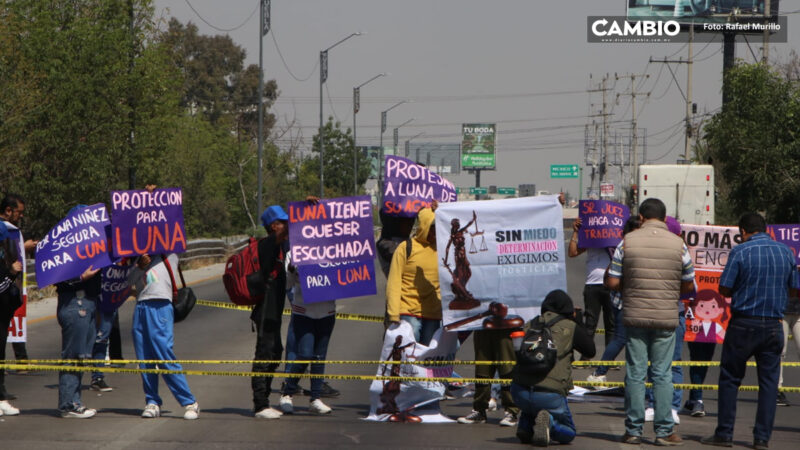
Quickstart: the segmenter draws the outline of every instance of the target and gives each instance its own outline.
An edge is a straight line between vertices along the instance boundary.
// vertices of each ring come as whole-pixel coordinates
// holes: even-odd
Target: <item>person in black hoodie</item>
[[[550,328],[553,340],[557,350],[557,360],[554,366],[546,375],[534,376],[522,373],[515,368],[511,390],[513,398],[521,413],[518,421],[517,436],[521,442],[542,446],[548,445],[551,440],[563,444],[571,442],[577,433],[568,405],[566,397],[573,386],[572,373],[573,350],[577,350],[583,357],[592,358],[596,352],[594,342],[585,328],[574,320],[574,309],[572,301],[568,294],[562,290],[552,290],[545,298],[541,307],[541,317],[546,323],[559,316],[569,319],[555,322]]]
[[[20,292],[15,283],[15,279],[22,271],[22,263],[18,260],[16,246],[9,238],[9,232],[4,223],[0,220],[0,360],[5,360],[5,351],[9,325],[15,312],[22,304]],[[14,398],[6,391],[4,382],[5,376],[5,370],[0,368],[0,416],[5,415],[11,416],[19,414],[19,410],[11,405],[8,401]]]

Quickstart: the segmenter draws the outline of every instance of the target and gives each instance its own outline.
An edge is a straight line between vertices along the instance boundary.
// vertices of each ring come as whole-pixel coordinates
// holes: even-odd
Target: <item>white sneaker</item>
[[[4,401],[0,401],[0,416],[4,415],[11,416],[19,415],[20,410],[12,406],[7,400],[2,400]]]
[[[490,398],[489,402],[488,403],[487,411],[496,411],[497,409],[497,402],[495,398]]]
[[[286,414],[293,414],[293,407],[292,396],[288,395],[283,395],[280,397],[279,406],[281,411]]]
[[[594,372],[587,377],[587,382],[602,383],[606,383],[607,379],[606,375],[594,375]]]
[[[654,420],[654,408],[646,408],[645,413],[645,422],[653,422]]]
[[[160,408],[158,404],[148,403],[144,409],[141,415],[142,418],[156,418],[160,416]]]
[[[315,399],[310,404],[309,411],[316,414],[328,414],[333,410],[329,406],[325,405],[320,399]]]
[[[282,416],[281,412],[271,407],[267,407],[259,411],[255,414],[255,417],[261,419],[278,419]]]
[[[200,410],[199,408],[199,404],[196,402],[185,407],[184,419],[189,420],[194,420],[198,418]]]
[[[499,423],[500,426],[508,427],[512,427],[517,425],[517,415],[511,412],[507,411],[506,411],[503,418]]]
[[[680,424],[680,419],[678,413],[679,412],[675,409],[673,409],[671,411],[672,413],[672,417],[676,426]]]
[[[81,406],[76,409],[68,411],[62,411],[61,414],[62,418],[69,418],[86,419],[95,416],[97,411],[94,409],[86,408],[85,406]]]

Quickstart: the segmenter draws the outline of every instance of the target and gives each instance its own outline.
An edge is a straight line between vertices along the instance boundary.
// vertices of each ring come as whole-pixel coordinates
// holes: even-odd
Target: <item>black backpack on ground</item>
[[[517,350],[517,370],[522,374],[532,376],[546,376],[555,365],[557,360],[558,352],[552,337],[550,327],[554,324],[566,318],[560,315],[545,323],[542,321],[542,317],[538,316],[531,321],[529,330],[526,332],[519,350]]]

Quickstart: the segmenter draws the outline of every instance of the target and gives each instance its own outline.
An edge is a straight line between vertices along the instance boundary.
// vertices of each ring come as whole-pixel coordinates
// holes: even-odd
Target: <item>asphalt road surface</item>
[[[111,373],[106,379],[115,389],[103,394],[88,389],[89,375],[84,375],[83,401],[89,407],[98,409],[98,415],[88,420],[61,419],[57,410],[57,374],[51,371],[28,374],[10,374],[6,380],[8,390],[19,397],[12,403],[23,411],[16,417],[0,417],[0,441],[3,449],[117,449],[138,448],[151,449],[348,448],[352,447],[387,448],[521,448],[513,429],[498,426],[503,411],[489,412],[489,423],[477,425],[445,424],[438,425],[375,423],[362,421],[369,409],[368,381],[331,381],[342,393],[339,398],[324,400],[335,409],[329,416],[314,416],[307,413],[308,397],[295,397],[296,414],[269,421],[253,419],[249,377],[189,376],[189,384],[201,407],[199,421],[182,420],[182,410],[162,381],[160,391],[164,400],[161,419],[142,419],[140,415],[144,404],[140,375]],[[198,306],[187,320],[175,327],[175,351],[179,359],[251,359],[253,354],[255,338],[246,312]],[[617,441],[624,431],[622,402],[570,403],[579,434],[571,446],[577,449],[629,448]],[[361,360],[379,358],[383,330],[380,324],[339,320],[335,326],[328,355],[329,359]],[[29,326],[28,352],[32,358],[58,358],[60,349],[60,329],[54,319],[45,319]],[[698,441],[700,437],[712,434],[716,423],[716,391],[706,391],[707,417],[697,418],[682,415],[677,431],[686,441],[685,448],[704,448]],[[798,406],[778,408],[771,448],[798,448],[800,395],[789,393],[789,400]],[[756,393],[740,393],[735,438],[735,446],[749,446],[752,442],[752,429],[756,408]],[[383,314],[383,295],[340,301],[340,312],[371,314]],[[576,305],[582,305],[583,257],[568,260],[569,291]],[[198,298],[227,301],[221,280],[217,278],[194,285]],[[130,334],[132,301],[121,308],[121,318],[124,356],[134,358]],[[443,401],[443,411],[454,418],[471,412],[471,399]],[[328,366],[328,373],[374,375],[375,366]],[[785,371],[786,386],[800,386],[800,369],[792,368]],[[250,366],[228,366],[198,365],[185,368],[248,371]],[[459,356],[463,360],[473,359],[471,338],[461,349]],[[654,436],[650,423],[645,426],[645,443],[652,443]],[[608,373],[610,381],[623,381],[624,370]],[[711,368],[706,383],[716,384],[719,370]],[[745,384],[756,384],[755,368],[749,368]],[[574,370],[575,380],[586,379],[589,369]],[[462,376],[473,376],[472,367],[460,367]],[[790,361],[797,361],[797,351],[790,342]],[[270,399],[277,406],[279,397],[276,391]],[[379,279],[378,293],[383,291],[385,280]],[[597,342],[602,351],[602,336],[597,336]],[[280,380],[275,380],[273,389],[279,388]],[[688,359],[688,352],[684,347],[684,359]]]

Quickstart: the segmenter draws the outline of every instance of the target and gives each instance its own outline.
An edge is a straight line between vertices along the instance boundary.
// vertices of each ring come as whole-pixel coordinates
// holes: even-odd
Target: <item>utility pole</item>
[[[260,5],[259,47],[259,74],[258,97],[258,127],[257,150],[257,186],[258,190],[257,195],[257,214],[261,214],[263,210],[263,114],[263,89],[264,85],[263,78],[263,37],[269,32],[271,23],[270,12],[270,6],[271,0],[261,0]]]
[[[629,78],[631,83],[630,88],[630,92],[617,94],[617,103],[620,95],[630,96],[631,100],[632,118],[631,117],[632,135],[631,151],[632,153],[632,173],[633,183],[636,187],[637,194],[635,194],[631,205],[638,206],[638,177],[639,173],[638,148],[638,123],[636,111],[636,97],[643,94],[648,98],[650,93],[637,92],[635,83],[637,78],[649,78],[649,74],[632,74],[621,76],[615,74],[615,79],[617,80]]]
[[[650,63],[662,63],[666,64],[684,98],[686,103],[685,124],[685,139],[684,160],[688,161],[692,143],[693,129],[692,81],[693,53],[693,45],[694,31],[691,26],[689,30],[688,55],[688,59],[679,58],[678,60],[669,60],[665,58],[657,60],[650,58]],[[686,94],[681,90],[674,73],[669,65],[673,63],[680,64],[687,64],[687,79]]]
[[[769,53],[769,37],[770,33],[769,28],[765,28],[763,35],[763,41],[762,62],[768,65]],[[771,0],[764,0],[764,9],[763,14],[765,18],[765,25],[769,24],[771,16]]]
[[[611,114],[606,111],[608,106],[607,101],[606,92],[611,89],[606,86],[610,75],[606,74],[601,81],[599,88],[586,91],[589,92],[602,92],[602,112],[599,114],[590,115],[590,117],[602,117],[603,123],[602,144],[603,154],[600,172],[600,184],[607,181],[608,159],[608,118]]]

